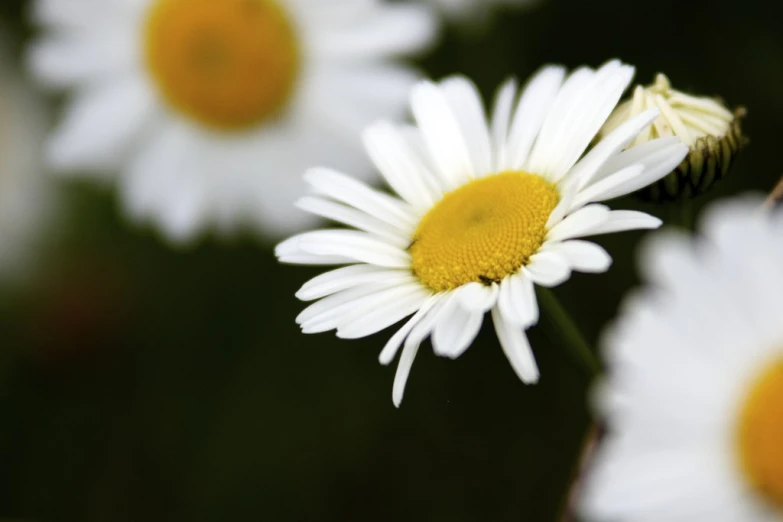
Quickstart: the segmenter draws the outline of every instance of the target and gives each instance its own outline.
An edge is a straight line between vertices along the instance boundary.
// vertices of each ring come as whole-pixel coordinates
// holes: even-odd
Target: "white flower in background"
[[[528,7],[538,3],[542,0],[424,0],[437,8],[448,17],[453,19],[466,21],[470,20],[475,21],[477,16],[480,18],[487,15],[491,9],[503,7]]]
[[[702,237],[695,239],[679,234],[662,234],[649,244],[642,255],[644,274],[650,286],[627,301],[618,323],[608,332],[604,343],[609,375],[596,394],[609,434],[586,479],[583,501],[585,520],[640,522],[770,522],[783,520],[783,269],[783,216],[760,213],[762,201],[738,200],[712,208],[701,224]]]
[[[597,202],[630,193],[666,175],[680,162],[688,149],[675,138],[655,141],[621,152],[658,114],[655,109],[635,117],[582,156],[632,79],[633,68],[614,61],[596,71],[582,67],[564,81],[565,69],[551,66],[537,74],[519,96],[513,80],[501,87],[489,126],[478,94],[472,83],[458,76],[436,84],[424,82],[413,88],[411,103],[417,127],[398,127],[379,122],[365,132],[365,145],[379,171],[400,198],[384,195],[336,171],[314,168],[305,177],[316,193],[299,201],[302,209],[359,229],[317,231],[298,235],[279,245],[276,252],[282,262],[314,265],[349,264],[311,280],[296,295],[303,300],[318,300],[296,319],[306,334],[336,329],[340,338],[357,338],[370,335],[415,314],[388,342],[379,359],[388,365],[404,343],[393,391],[394,404],[399,404],[412,363],[422,341],[432,334],[434,352],[454,359],[464,352],[478,333],[485,313],[491,312],[500,343],[518,376],[526,383],[536,383],[539,373],[524,330],[537,322],[539,314],[533,285],[556,286],[569,278],[571,271],[604,272],[612,260],[600,246],[576,238],[631,229],[656,228],[660,220],[636,211],[612,211]]]
[[[10,64],[4,49],[0,55],[0,279],[5,283],[13,283],[27,275],[29,270],[35,266],[36,254],[58,204],[58,199],[51,181],[44,174],[40,148],[47,131],[47,119],[42,101],[26,83],[15,67]]]
[[[423,48],[433,38],[434,22],[425,7],[392,5],[378,0],[86,0],[37,0],[35,17],[48,30],[31,50],[31,64],[38,77],[49,86],[74,89],[74,95],[48,149],[48,160],[58,169],[74,172],[119,172],[116,180],[128,211],[138,219],[155,221],[171,239],[190,239],[205,228],[232,229],[249,224],[270,235],[282,235],[315,223],[290,209],[295,198],[305,188],[300,176],[308,165],[330,163],[370,174],[369,164],[356,141],[361,128],[376,118],[401,116],[415,73],[391,59]]]

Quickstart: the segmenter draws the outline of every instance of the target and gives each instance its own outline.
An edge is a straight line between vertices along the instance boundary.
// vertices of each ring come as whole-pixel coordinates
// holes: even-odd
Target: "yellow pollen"
[[[422,283],[436,291],[446,291],[471,282],[497,282],[518,271],[541,246],[547,233],[546,224],[559,199],[559,194],[555,186],[536,175],[523,172],[505,172],[475,180],[447,194],[424,216],[415,233],[410,249],[413,270]]]
[[[293,92],[299,70],[299,56],[296,35],[287,14],[276,0],[157,0],[149,12],[146,24],[145,57],[150,74],[162,95],[171,106],[195,120],[215,130],[228,131],[244,130],[274,116],[286,105]]]
[[[783,510],[783,359],[765,371],[755,383],[745,402],[740,421],[738,439],[742,467],[752,487],[772,505]]]

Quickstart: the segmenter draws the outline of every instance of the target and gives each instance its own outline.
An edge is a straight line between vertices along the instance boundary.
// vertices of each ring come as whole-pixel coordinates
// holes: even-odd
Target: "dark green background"
[[[529,332],[543,373],[540,385],[527,388],[517,380],[487,325],[474,346],[456,362],[436,358],[428,349],[419,353],[401,410],[390,403],[394,369],[381,367],[376,358],[388,333],[357,341],[339,341],[331,335],[303,336],[293,321],[300,308],[293,293],[315,270],[277,265],[268,246],[250,238],[225,241],[207,239],[197,248],[176,251],[161,243],[151,231],[122,223],[112,194],[83,182],[65,186],[71,211],[45,255],[44,270],[30,286],[0,291],[0,517],[34,521],[113,522],[234,521],[555,521],[588,419],[585,403],[586,375],[545,322]],[[488,97],[509,74],[525,78],[545,62],[597,65],[614,56],[637,66],[637,80],[648,84],[658,70],[666,72],[678,88],[723,96],[731,105],[745,104],[750,111],[744,127],[752,141],[728,178],[696,205],[748,189],[768,191],[780,175],[783,98],[783,38],[780,8],[765,0],[694,2],[565,1],[547,0],[537,10],[502,14],[484,31],[466,35],[449,28],[442,45],[420,63],[433,78],[460,71],[473,78]],[[605,275],[577,276],[556,292],[591,340],[595,340],[626,290],[635,284],[634,251],[642,233],[627,233],[600,239],[616,260],[613,269]],[[0,16],[20,47],[28,36],[21,0],[1,0]],[[611,204],[616,208],[641,208],[667,218],[671,209],[642,205],[629,198]]]

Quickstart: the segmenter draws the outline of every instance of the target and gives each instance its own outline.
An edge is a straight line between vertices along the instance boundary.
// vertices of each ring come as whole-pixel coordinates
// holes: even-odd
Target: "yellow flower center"
[[[299,57],[296,35],[287,14],[276,0],[157,0],[149,12],[146,24],[145,52],[147,65],[158,88],[169,104],[204,125],[217,130],[234,131],[247,129],[273,116],[285,106],[293,92],[299,69]]]
[[[516,273],[541,246],[547,233],[546,224],[559,199],[559,194],[555,186],[536,175],[523,172],[504,172],[473,181],[449,193],[423,217],[415,233],[410,249],[413,270],[423,284],[436,291],[446,291],[471,282],[498,282],[508,275]]]
[[[783,509],[783,360],[781,360],[765,371],[755,383],[744,405],[742,412],[738,438],[742,468],[754,489],[773,505]]]

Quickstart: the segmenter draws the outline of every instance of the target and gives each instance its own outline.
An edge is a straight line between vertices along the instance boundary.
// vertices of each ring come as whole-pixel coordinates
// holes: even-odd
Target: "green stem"
[[[586,369],[591,377],[597,376],[601,372],[601,367],[592,350],[589,344],[580,330],[569,314],[551,290],[545,288],[539,287],[539,300],[542,306],[546,311],[546,317],[557,327],[558,331],[565,341],[566,347],[574,354],[577,359]]]
[[[546,317],[555,327],[565,342],[566,346],[587,371],[590,378],[598,376],[601,371],[601,367],[586,339],[568,312],[550,289],[538,287],[539,302],[545,310]],[[569,480],[568,487],[561,505],[559,522],[574,522],[574,515],[572,511],[571,498],[573,491],[577,486],[580,477],[583,464],[595,439],[596,430],[595,425],[591,423],[584,441],[580,446],[581,450]]]

